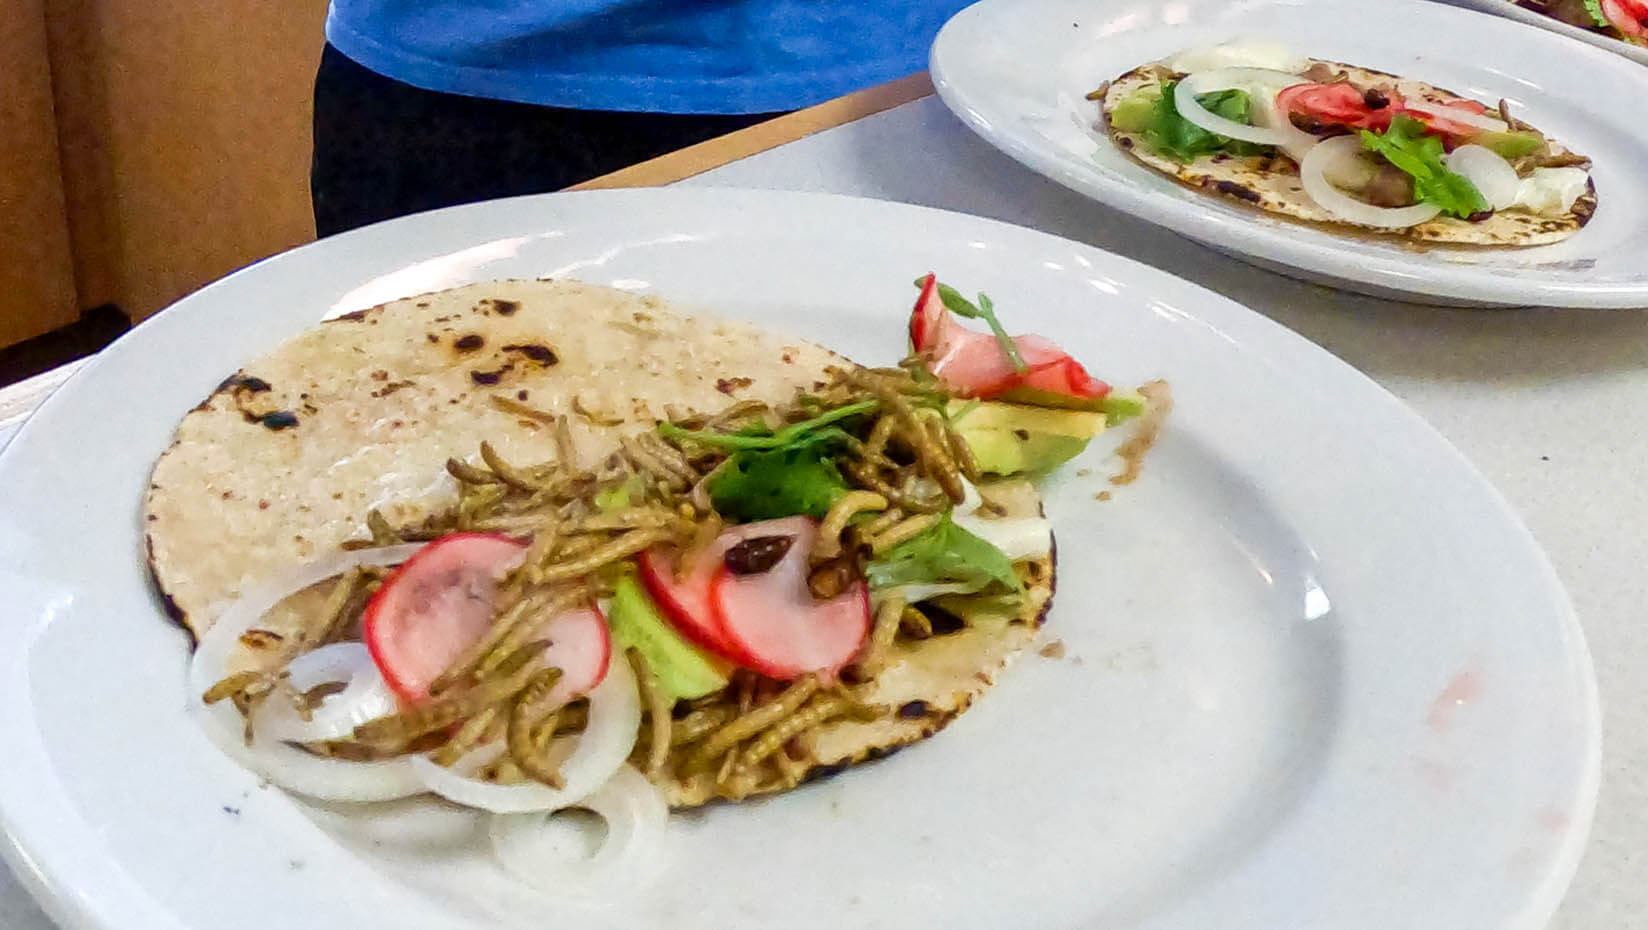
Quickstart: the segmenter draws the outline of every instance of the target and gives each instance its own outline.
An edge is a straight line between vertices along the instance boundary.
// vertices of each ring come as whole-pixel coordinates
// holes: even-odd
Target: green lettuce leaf
[[[1600,0],[1583,0],[1584,7],[1599,28],[1610,29],[1614,28],[1613,24],[1606,16],[1600,6]]]
[[[877,589],[913,584],[955,583],[968,586],[971,591],[982,592],[991,589],[1017,594],[1023,588],[1009,560],[997,547],[956,525],[947,512],[933,528],[893,548],[866,566],[866,576],[872,588]]]
[[[1256,155],[1268,151],[1269,147],[1232,139],[1212,133],[1185,120],[1178,112],[1173,101],[1179,82],[1171,81],[1163,84],[1156,98],[1154,109],[1140,130],[1154,150],[1178,161],[1187,163],[1202,155],[1222,151],[1240,155]],[[1228,89],[1198,95],[1196,99],[1206,109],[1215,114],[1237,122],[1251,123],[1251,101],[1247,92],[1237,89]]]
[[[1383,134],[1361,129],[1360,135],[1365,148],[1382,156],[1393,165],[1413,178],[1415,196],[1418,201],[1435,204],[1448,214],[1462,218],[1490,209],[1489,205],[1472,183],[1463,176],[1448,170],[1443,163],[1443,143],[1439,137],[1426,134],[1424,124],[1407,116],[1399,115],[1393,118],[1388,129]]]

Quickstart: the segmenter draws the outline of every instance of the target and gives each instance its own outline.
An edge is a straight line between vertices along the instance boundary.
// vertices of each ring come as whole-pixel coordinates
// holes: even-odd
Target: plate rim
[[[1559,851],[1531,893],[1525,914],[1542,914],[1536,928],[1555,910],[1571,882],[1586,847],[1600,783],[1601,717],[1594,663],[1573,605],[1552,563],[1516,509],[1468,458],[1411,406],[1364,373],[1286,327],[1231,298],[1132,258],[1025,226],[944,209],[848,195],[730,188],[648,188],[532,195],[447,208],[387,221],[343,235],[347,237],[381,236],[398,225],[435,222],[442,216],[466,211],[476,215],[533,202],[551,203],[570,198],[619,201],[670,198],[704,201],[744,198],[790,200],[800,203],[847,204],[847,208],[947,217],[947,221],[1007,231],[1009,235],[1098,254],[1127,268],[1134,285],[1161,282],[1190,291],[1263,335],[1334,369],[1373,392],[1442,450],[1463,476],[1487,494],[1496,514],[1508,522],[1537,566],[1541,588],[1552,598],[1553,619],[1573,648],[1567,657],[1583,700],[1586,754],[1575,782],[1575,815]],[[154,902],[134,886],[137,896],[114,905],[100,895],[82,896],[71,879],[80,866],[67,857],[40,859],[29,852],[52,845],[50,825],[16,813],[19,801],[8,792],[0,791],[0,854],[50,917],[75,930],[129,926],[108,916],[147,905],[162,919],[141,926],[185,927],[171,911],[152,909]],[[132,353],[145,349],[158,320],[170,321],[182,307],[209,306],[231,282],[272,273],[296,254],[336,249],[340,236],[281,252],[238,270],[185,297],[141,323],[121,339]],[[75,373],[66,383],[40,406],[42,411],[70,404],[81,383],[93,380],[109,356],[105,355]],[[1,470],[37,441],[34,434],[46,428],[33,415],[0,453]],[[0,717],[0,732],[31,733],[36,717],[19,715],[29,726]],[[0,641],[17,639],[14,628],[0,627]]]
[[[1648,66],[1648,47],[1635,46],[1623,41],[1600,35],[1524,8],[1510,0],[1436,0],[1452,5],[1534,26],[1621,56],[1631,61]]]
[[[1071,170],[1058,156],[1012,132],[1004,132],[971,105],[963,69],[949,67],[951,49],[980,9],[1016,5],[1018,15],[1031,15],[1045,0],[979,0],[950,17],[929,48],[929,70],[936,93],[950,113],[981,139],[1025,167],[1087,199],[1267,270],[1290,269],[1306,280],[1324,282],[1337,289],[1414,302],[1491,307],[1546,307],[1570,309],[1628,310],[1648,308],[1648,283],[1591,285],[1527,278],[1503,278],[1489,270],[1460,265],[1461,275],[1415,287],[1413,281],[1432,277],[1402,271],[1400,262],[1367,263],[1348,259],[1333,264],[1330,246],[1310,243],[1283,231],[1256,224],[1249,227],[1253,234],[1215,239],[1200,232],[1214,212],[1201,203],[1174,199],[1157,203],[1142,186]],[[1600,54],[1555,31],[1527,34],[1532,42],[1552,42],[1600,68],[1622,67],[1626,77],[1640,81],[1648,93],[1648,73],[1639,73],[1628,57]],[[1424,15],[1474,17],[1511,26],[1514,19],[1437,0],[1390,0]],[[1275,251],[1262,253],[1250,244],[1256,241]],[[1327,7],[1338,0],[1312,0]]]

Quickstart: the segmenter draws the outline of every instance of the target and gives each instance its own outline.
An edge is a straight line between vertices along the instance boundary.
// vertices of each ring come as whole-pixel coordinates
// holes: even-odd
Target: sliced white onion
[[[269,610],[290,595],[356,567],[397,565],[411,557],[423,544],[414,543],[386,547],[339,551],[280,574],[274,578],[247,591],[224,609],[200,638],[191,660],[189,675],[189,687],[196,702],[214,684],[226,676],[228,663],[242,636],[256,625]]]
[[[1467,178],[1494,210],[1505,209],[1515,202],[1521,182],[1514,168],[1502,157],[1490,149],[1479,145],[1467,144],[1458,147],[1444,158],[1444,164],[1450,170]]]
[[[362,803],[392,800],[422,793],[426,790],[405,758],[376,762],[359,762],[318,756],[279,740],[262,739],[247,747],[238,728],[241,717],[225,700],[209,707],[196,702],[191,712],[208,737],[228,756],[278,787],[319,800]]]
[[[495,853],[504,868],[526,884],[564,896],[609,898],[613,893],[635,891],[656,875],[664,863],[668,807],[659,791],[632,767],[624,764],[596,791],[575,805],[598,814],[606,823],[606,835],[592,856],[579,856],[575,851],[576,837],[568,837],[569,828],[552,823],[547,812],[494,815],[488,828]]]
[[[211,740],[226,754],[279,787],[322,800],[360,802],[389,800],[423,792],[424,788],[405,759],[367,763],[320,757],[276,739],[258,739],[249,747],[244,740],[244,720],[228,700],[206,706],[201,695],[227,674],[228,662],[241,638],[274,606],[289,595],[355,567],[366,565],[394,565],[407,560],[422,544],[406,545],[339,552],[292,570],[250,590],[228,606],[201,637],[191,660],[188,679],[190,712]]]
[[[1282,136],[1282,141],[1275,144],[1296,163],[1301,163],[1310,150],[1320,143],[1320,138],[1298,128],[1277,105],[1277,94],[1282,88],[1262,88],[1260,93],[1250,95],[1252,102],[1250,113],[1255,125],[1277,132]]]
[[[572,753],[559,768],[565,786],[557,790],[535,782],[505,786],[471,777],[471,773],[497,757],[504,747],[496,743],[478,749],[448,770],[421,756],[409,757],[413,772],[429,790],[457,803],[501,814],[551,811],[576,804],[602,786],[629,756],[637,738],[642,714],[637,682],[628,662],[615,655],[603,680],[589,694],[589,715],[584,731],[578,736]]]
[[[1468,125],[1485,131],[1498,132],[1508,132],[1510,127],[1501,119],[1483,114],[1476,114],[1462,108],[1450,107],[1429,103],[1425,101],[1408,101],[1403,104],[1404,109],[1443,118],[1452,122]]]
[[[1402,229],[1425,222],[1440,214],[1441,210],[1436,205],[1423,203],[1397,208],[1379,207],[1351,197],[1337,189],[1326,179],[1325,171],[1332,160],[1359,157],[1364,148],[1358,135],[1346,135],[1325,140],[1314,147],[1300,164],[1301,179],[1306,192],[1322,208],[1339,219],[1378,228]]]
[[[913,604],[947,595],[963,595],[973,593],[980,589],[981,584],[954,582],[950,583],[915,583],[883,589],[879,595],[883,599],[894,596],[901,598],[907,604]]]
[[[1177,86],[1174,96],[1175,108],[1184,119],[1199,127],[1222,136],[1256,143],[1273,145],[1298,144],[1298,139],[1285,133],[1278,127],[1263,127],[1236,122],[1210,112],[1195,99],[1199,95],[1226,89],[1244,89],[1253,96],[1256,88],[1259,92],[1256,96],[1273,98],[1276,90],[1301,81],[1297,75],[1257,68],[1226,68],[1187,75]]]
[[[954,508],[952,519],[956,525],[990,543],[1013,561],[1049,555],[1052,544],[1051,524],[1043,517],[1036,516],[1016,517],[981,517],[982,496],[973,484],[963,479],[964,500]]]
[[[278,699],[264,701],[252,715],[253,730],[258,737],[302,743],[351,737],[356,726],[378,717],[396,714],[400,703],[383,678],[365,645],[358,642],[338,642],[297,656],[286,667],[285,671],[294,690],[303,693],[327,683],[344,683],[344,689],[323,699],[305,721],[290,701]]]

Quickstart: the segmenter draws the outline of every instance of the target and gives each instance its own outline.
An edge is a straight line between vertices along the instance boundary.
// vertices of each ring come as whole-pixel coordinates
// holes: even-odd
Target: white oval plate
[[[1592,814],[1599,765],[1596,693],[1582,634],[1550,566],[1507,505],[1457,453],[1409,409],[1326,352],[1227,299],[1139,264],[1033,231],[936,210],[822,195],[647,189],[523,198],[411,217],[307,246],[246,269],[182,301],[109,348],[43,406],[0,457],[0,746],[0,809],[12,863],[67,927],[106,930],[608,926],[630,928],[1048,927],[1249,928],[1536,927],[1551,913],[1574,870]],[[564,276],[651,292],[817,340],[872,364],[901,355],[913,277],[930,269],[993,297],[1011,327],[1049,334],[1119,384],[1171,377],[1179,405],[1140,482],[1113,489],[1099,449],[1065,467],[1047,493],[1060,544],[1059,596],[1044,636],[1063,641],[1064,659],[1028,653],[971,712],[924,745],[777,799],[674,817],[666,879],[621,901],[547,901],[509,882],[481,849],[477,816],[424,801],[355,809],[314,807],[268,787],[224,758],[183,717],[186,638],[163,616],[142,570],[138,509],[148,470],[181,414],[244,361],[323,316],[426,289],[507,276]]]
[[[1636,111],[1617,102],[1648,99],[1648,72],[1627,61],[1517,23],[1423,0],[1048,0],[985,0],[958,13],[941,31],[931,51],[931,70],[940,98],[971,128],[1014,159],[1086,196],[1272,270],[1359,292],[1444,303],[1612,308],[1648,306],[1648,178],[1648,136]],[[1563,243],[1527,249],[1414,249],[1394,240],[1349,237],[1265,214],[1191,189],[1131,160],[1098,129],[1099,109],[1083,96],[1109,79],[1178,50],[1240,37],[1257,37],[1285,43],[1299,54],[1353,63],[1419,79],[1487,102],[1507,98],[1516,113],[1593,160],[1600,209],[1586,228]]]
[[[1648,65],[1648,49],[1580,28],[1521,6],[1509,0],[1441,0],[1447,3],[1505,17],[1552,31],[1618,54],[1642,64]]]

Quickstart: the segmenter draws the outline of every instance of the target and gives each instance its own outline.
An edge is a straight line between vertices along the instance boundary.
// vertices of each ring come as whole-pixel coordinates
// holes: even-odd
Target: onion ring
[[[202,695],[226,674],[228,661],[240,638],[280,601],[295,592],[359,566],[399,564],[423,544],[407,544],[389,547],[343,551],[292,570],[248,591],[228,606],[200,638],[190,664],[188,710],[209,737],[226,755],[282,788],[320,800],[355,802],[387,801],[425,791],[406,759],[366,763],[321,757],[278,740],[263,740],[248,747],[243,738],[244,721],[229,702],[206,705]]]
[[[597,790],[626,762],[639,734],[642,708],[633,669],[620,656],[615,662],[610,656],[606,676],[589,694],[589,716],[583,733],[574,738],[577,744],[559,770],[565,785],[558,790],[536,782],[510,785],[497,784],[470,777],[471,773],[505,751],[501,742],[495,742],[478,748],[448,770],[422,755],[408,758],[413,771],[427,789],[459,804],[501,814],[551,811],[576,804]]]
[[[574,806],[594,812],[606,821],[606,835],[592,856],[569,858],[559,831],[547,823],[547,813],[499,814],[490,819],[489,832],[496,857],[508,872],[527,884],[555,894],[604,898],[619,891],[632,892],[657,873],[662,865],[669,809],[659,791],[638,771],[628,764],[622,766],[596,791]]]
[[[1273,85],[1299,83],[1300,77],[1283,72],[1254,68],[1225,68],[1188,75],[1176,85],[1173,96],[1175,109],[1184,119],[1205,130],[1229,138],[1256,143],[1280,146],[1297,145],[1300,140],[1284,131],[1280,126],[1264,127],[1236,122],[1208,111],[1195,98],[1199,95],[1226,89],[1247,89],[1255,86],[1269,90]],[[1289,122],[1287,129],[1294,129]]]
[[[1377,228],[1403,229],[1428,221],[1442,212],[1435,204],[1422,203],[1400,208],[1379,207],[1353,198],[1334,187],[1325,177],[1326,166],[1331,159],[1352,157],[1365,149],[1357,135],[1347,135],[1325,140],[1313,148],[1300,165],[1301,180],[1305,190],[1312,200],[1337,219]]]
[[[298,655],[286,667],[285,671],[293,688],[301,694],[327,683],[344,683],[344,690],[324,698],[305,721],[289,700],[265,700],[252,714],[253,729],[258,736],[298,743],[340,739],[352,736],[356,726],[378,717],[399,713],[399,702],[383,678],[365,645],[357,642],[338,642]]]

